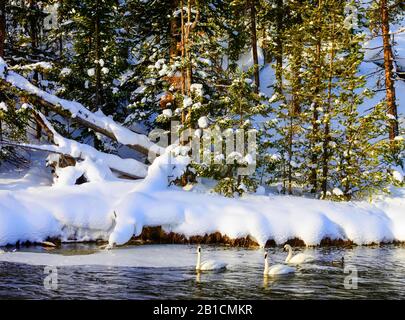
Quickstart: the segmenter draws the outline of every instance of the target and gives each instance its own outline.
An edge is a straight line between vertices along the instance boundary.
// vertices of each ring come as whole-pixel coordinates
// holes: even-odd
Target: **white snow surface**
[[[232,200],[219,195],[198,192],[198,188],[187,191],[172,186],[168,187],[170,178],[180,176],[189,161],[185,147],[171,147],[150,166],[147,177],[143,181],[106,180],[71,186],[41,186],[13,189],[1,184],[0,197],[0,245],[12,244],[18,241],[29,241],[40,242],[49,237],[59,237],[63,240],[74,240],[78,241],[100,239],[108,240],[110,244],[124,244],[134,235],[139,235],[144,226],[162,226],[164,230],[176,232],[188,236],[209,234],[217,231],[232,238],[249,236],[263,246],[267,240],[273,239],[276,243],[281,244],[292,238],[300,238],[308,245],[317,245],[325,236],[334,239],[349,239],[358,244],[367,244],[397,240],[405,242],[405,189],[393,189],[391,196],[381,196],[372,203],[366,202],[338,202],[324,201],[300,197],[277,195],[250,195]]]
[[[238,61],[237,62],[238,68],[245,72],[246,72],[254,65],[253,60],[253,49],[250,49],[240,56]],[[257,48],[258,56],[259,67],[262,67],[264,64],[264,55],[263,50],[258,44]]]

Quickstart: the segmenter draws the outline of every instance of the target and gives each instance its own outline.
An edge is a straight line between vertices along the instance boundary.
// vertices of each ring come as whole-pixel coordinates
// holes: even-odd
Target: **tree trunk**
[[[29,5],[30,13],[29,24],[30,28],[29,33],[31,40],[31,45],[32,53],[34,53],[37,51],[38,43],[38,37],[37,22],[34,13],[35,8],[36,10],[35,4],[33,0],[29,0]],[[34,71],[32,81],[37,87],[39,83],[39,77],[38,73],[35,69]],[[35,135],[38,140],[41,138],[41,128],[37,121],[36,126],[36,135]]]
[[[181,18],[181,60],[182,64],[181,73],[181,92],[184,97],[186,90],[186,82],[185,77],[186,79],[184,67],[185,59],[185,31],[184,10],[184,4],[183,0],[180,0]],[[182,107],[181,120],[181,124],[185,124],[185,111],[183,105]]]
[[[316,102],[318,99],[319,89],[321,81],[321,62],[322,34],[322,30],[320,29],[317,35],[318,38],[316,44],[316,64],[317,62],[316,71],[316,85],[315,87],[314,98]],[[312,186],[311,193],[315,194],[318,189],[318,178],[317,169],[316,165],[318,161],[318,155],[316,151],[312,151],[311,158],[311,166],[312,164],[310,175],[310,183]],[[311,145],[313,149],[318,140],[319,127],[318,122],[319,115],[318,113],[317,106],[319,105],[319,101],[313,105],[312,118],[312,130]],[[321,10],[323,5],[322,0],[318,0],[318,28],[321,28],[321,17],[322,13]]]
[[[5,10],[6,0],[0,0],[0,57],[4,59],[5,53],[5,49],[6,29],[6,15]],[[2,126],[1,118],[0,120],[0,141],[4,140],[3,139]],[[0,102],[2,99],[2,94],[0,91]]]
[[[277,0],[276,5],[277,5],[276,24],[276,36],[275,40],[276,46],[276,51],[275,55],[276,63],[276,68],[275,72],[276,74],[276,80],[275,93],[282,94],[283,87],[282,82],[283,84],[283,43],[282,39],[283,25],[284,10],[283,5],[283,0]]]
[[[5,54],[5,48],[6,30],[6,15],[5,10],[6,0],[0,0],[0,57],[2,57],[3,58]]]
[[[192,12],[191,7],[191,0],[188,0],[187,9],[187,29],[185,41],[185,51],[187,63],[186,74],[186,91],[188,96],[191,96],[192,72],[191,58],[190,47],[190,34],[192,29],[191,28],[191,16]],[[190,109],[189,113],[192,110]]]
[[[292,166],[293,146],[293,130],[294,126],[293,119],[293,115],[290,114],[289,118],[288,139],[288,185],[288,189],[287,191],[290,196],[293,192],[292,191]]]
[[[335,31],[334,18],[332,24],[331,38],[332,42],[330,51],[329,56],[329,69],[327,99],[326,109],[325,112],[327,119],[324,120],[325,124],[323,138],[322,170],[322,189],[323,197],[326,197],[328,181],[329,167],[330,152],[329,151],[329,144],[331,140],[330,131],[330,113],[332,110],[332,84],[334,73],[335,46]]]
[[[259,93],[260,85],[259,64],[258,58],[257,43],[257,39],[256,18],[256,0],[249,0],[250,2],[250,7],[251,29],[251,43],[253,55],[254,73],[254,75],[256,87],[255,91]]]
[[[293,151],[294,143],[294,133],[296,126],[296,119],[299,114],[301,110],[300,101],[301,78],[302,56],[302,52],[303,44],[301,40],[299,35],[294,35],[292,38],[294,42],[295,49],[292,50],[290,62],[292,76],[291,87],[291,102],[289,105],[288,115],[289,119],[288,134],[288,160],[289,158],[288,167],[288,194],[292,194],[293,167],[292,164],[294,149]],[[302,21],[301,17],[299,17],[299,23],[303,22]]]
[[[178,30],[179,32],[178,20],[176,16],[172,14],[170,21],[170,47],[169,51],[170,59],[171,63],[173,63],[175,59],[179,54],[179,51],[177,45],[179,41],[179,37]],[[171,3],[171,13],[175,12],[177,9],[179,5],[179,0],[172,0]]]
[[[99,0],[97,0],[96,2],[96,6],[95,29],[95,58],[97,62],[96,64],[95,71],[96,83],[95,98],[95,102],[94,111],[98,111],[96,110],[101,106],[102,102],[101,89],[101,67],[99,63],[99,61],[101,58],[101,48],[100,31],[100,27],[99,4]]]
[[[393,76],[393,55],[391,45],[390,37],[389,18],[389,14],[387,6],[387,0],[380,0],[381,24],[381,28],[383,40],[384,56],[385,82],[386,93],[387,109],[388,107],[387,113],[393,118],[389,120],[390,129],[389,132],[389,136],[390,140],[394,140],[395,137],[399,135],[398,120],[395,91]]]
[[[58,25],[57,27],[58,31],[59,35],[58,33],[59,58],[62,59],[63,57],[63,33],[59,31],[59,29],[63,21],[63,19],[60,13],[60,8],[62,5],[62,0],[58,0],[57,2],[58,6],[57,23]]]
[[[33,0],[29,0],[29,7],[30,11],[29,22],[30,28],[29,33],[31,40],[31,45],[33,53],[35,52],[38,46],[38,38],[37,21],[34,12],[36,9],[35,1]]]

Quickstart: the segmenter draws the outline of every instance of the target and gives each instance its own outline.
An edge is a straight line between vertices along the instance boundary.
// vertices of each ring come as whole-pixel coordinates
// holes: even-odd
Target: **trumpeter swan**
[[[201,246],[197,246],[197,257],[196,270],[199,271],[216,271],[225,270],[227,266],[227,264],[222,262],[213,260],[209,260],[201,262]]]
[[[292,267],[282,264],[277,264],[270,267],[269,268],[268,259],[268,254],[269,253],[265,252],[264,261],[265,259],[264,275],[274,276],[281,275],[290,274],[295,273],[295,269]]]
[[[299,253],[294,256],[293,255],[292,247],[288,244],[287,243],[284,247],[284,251],[287,251],[288,249],[288,254],[286,258],[285,262],[289,264],[300,264],[310,262],[314,260],[314,258],[313,256],[301,253]]]

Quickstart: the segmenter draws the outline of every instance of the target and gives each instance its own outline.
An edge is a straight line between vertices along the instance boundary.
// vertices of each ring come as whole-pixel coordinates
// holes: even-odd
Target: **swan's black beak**
[[[267,259],[267,251],[264,256],[264,259]]]

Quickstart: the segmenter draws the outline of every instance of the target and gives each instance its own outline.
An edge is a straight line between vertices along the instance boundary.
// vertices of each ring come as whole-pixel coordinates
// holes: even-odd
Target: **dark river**
[[[323,248],[305,249],[305,253],[311,254],[316,258],[315,262],[297,267],[296,274],[270,278],[263,278],[263,249],[249,249],[208,246],[203,246],[203,259],[218,259],[228,263],[228,270],[222,273],[208,272],[197,274],[194,269],[196,257],[196,246],[180,245],[150,245],[126,247],[107,251],[98,249],[95,245],[65,245],[60,249],[46,251],[41,248],[22,249],[17,251],[0,254],[0,299],[181,299],[364,299],[368,298],[405,299],[405,248],[396,246],[337,248]],[[280,248],[269,248],[270,264],[283,262],[287,254]],[[334,262],[340,260],[343,255],[345,259],[345,268]],[[304,249],[296,249],[297,254]]]

